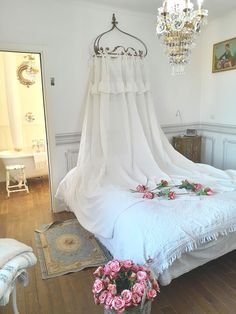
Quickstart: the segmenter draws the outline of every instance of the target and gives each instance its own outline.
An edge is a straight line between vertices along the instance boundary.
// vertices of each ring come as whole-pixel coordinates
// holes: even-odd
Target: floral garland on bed
[[[160,183],[156,184],[156,187],[153,189],[149,189],[147,181],[146,185],[138,185],[135,190],[129,190],[133,193],[142,193],[144,198],[148,199],[152,199],[156,197],[163,197],[168,199],[171,200],[175,199],[177,195],[182,195],[187,193],[177,193],[171,189],[174,189],[172,188],[184,189],[190,193],[193,194],[200,196],[200,195],[204,195],[209,196],[214,194],[214,192],[211,188],[207,187],[204,187],[202,184],[198,183],[191,183],[187,180],[183,180],[180,185],[169,185],[169,182],[165,180],[161,180]]]

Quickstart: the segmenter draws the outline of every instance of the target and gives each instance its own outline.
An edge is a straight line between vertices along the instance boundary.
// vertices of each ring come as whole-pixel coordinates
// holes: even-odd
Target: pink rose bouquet
[[[139,193],[143,194],[143,198],[146,199],[153,199],[156,197],[163,197],[168,199],[169,200],[173,200],[179,195],[184,195],[187,193],[178,193],[177,194],[176,189],[184,189],[188,192],[197,195],[203,195],[210,196],[214,194],[214,192],[211,188],[207,187],[204,187],[202,184],[189,182],[188,180],[184,180],[178,185],[169,185],[169,182],[165,180],[161,180],[156,186],[155,188],[151,189],[148,186],[148,179],[146,185],[138,185],[135,190],[131,189],[129,190],[133,193]],[[175,188],[175,190],[171,189]]]
[[[106,311],[107,310],[112,310],[116,313],[120,314],[129,309],[134,308],[154,299],[160,291],[157,280],[153,277],[150,270],[146,267],[135,264],[130,260],[120,261],[116,260],[112,260],[105,265],[98,267],[94,273],[95,279],[92,290],[94,297],[95,304],[103,304]]]

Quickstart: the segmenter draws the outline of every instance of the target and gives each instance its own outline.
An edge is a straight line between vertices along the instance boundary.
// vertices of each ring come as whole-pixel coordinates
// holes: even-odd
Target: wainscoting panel
[[[67,168],[67,172],[68,172],[73,168],[76,166],[77,162],[79,149],[68,149],[66,153],[66,158]]]
[[[202,149],[201,158],[201,162],[206,164],[213,165],[214,163],[215,144],[215,138],[212,136],[202,136]]]
[[[202,162],[208,164],[212,165],[218,168],[229,169],[236,169],[236,151],[236,126],[220,124],[192,122],[194,123],[161,125],[162,129],[171,143],[172,141],[172,137],[178,135],[184,135],[187,128],[188,129],[196,129],[199,135],[202,135]],[[58,175],[61,178],[71,169],[76,166],[81,136],[80,132],[75,132],[71,133],[64,133],[56,134],[55,138],[57,147],[58,154],[59,154],[58,158],[60,165],[60,169]]]
[[[236,153],[236,140],[234,140],[224,139],[223,144],[223,157],[222,168],[225,169],[236,169],[236,157],[235,159]]]

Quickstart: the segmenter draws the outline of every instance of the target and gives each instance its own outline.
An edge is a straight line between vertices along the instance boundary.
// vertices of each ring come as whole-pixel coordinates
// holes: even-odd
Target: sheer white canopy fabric
[[[106,56],[102,57],[94,57],[91,61],[89,86],[77,166],[69,172],[59,185],[56,197],[63,200],[76,215],[81,224],[90,231],[105,238],[111,237],[116,220],[123,211],[143,200],[135,194],[130,193],[129,189],[139,184],[145,184],[148,180],[150,184],[166,179],[176,184],[185,179],[196,181],[209,186],[219,192],[235,190],[236,186],[236,171],[223,171],[207,165],[193,163],[174,150],[159,126],[153,104],[144,63],[142,59],[135,57],[120,56],[115,58]]]

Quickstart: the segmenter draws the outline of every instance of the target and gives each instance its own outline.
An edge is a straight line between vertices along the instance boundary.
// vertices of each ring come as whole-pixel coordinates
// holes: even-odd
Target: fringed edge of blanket
[[[208,233],[198,239],[188,242],[190,243],[180,245],[177,252],[169,257],[168,260],[161,265],[158,265],[158,260],[153,260],[153,262],[148,265],[152,267],[155,265],[157,267],[154,267],[157,271],[159,276],[161,274],[173,264],[176,260],[181,258],[183,254],[194,251],[195,250],[199,248],[202,244],[217,240],[219,236],[227,236],[229,233],[236,232],[236,224],[232,226],[223,230],[211,233],[208,232]]]

